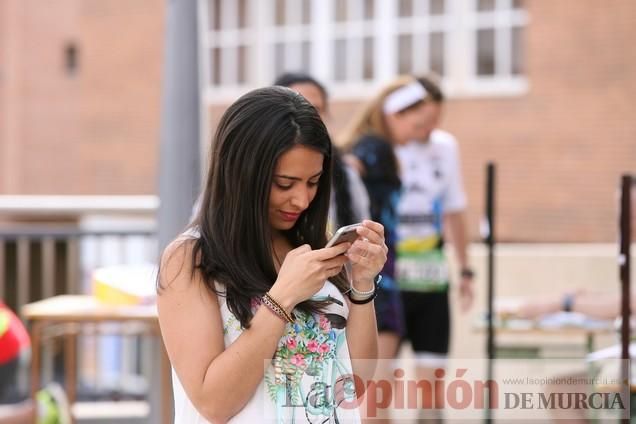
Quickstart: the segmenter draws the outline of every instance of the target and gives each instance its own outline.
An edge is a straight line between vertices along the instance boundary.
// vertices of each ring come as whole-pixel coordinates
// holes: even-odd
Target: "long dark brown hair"
[[[355,223],[360,221],[362,217],[357,215],[357,211],[354,210],[350,183],[346,167],[341,154],[336,147],[332,145],[333,164],[332,187],[335,199],[335,212],[336,222],[334,227],[338,227]],[[299,84],[311,84],[320,92],[326,111],[328,110],[329,96],[327,91],[324,85],[307,73],[301,72],[287,72],[278,76],[273,85],[289,87]]]
[[[284,235],[294,248],[307,243],[314,249],[322,248],[326,243],[326,229],[329,205],[332,167],[332,146],[327,130],[315,109],[302,96],[285,87],[268,87],[251,91],[240,98],[228,108],[221,119],[213,140],[209,170],[200,208],[193,225],[199,235],[193,245],[193,269],[199,269],[208,289],[226,297],[228,307],[246,329],[252,317],[251,300],[260,297],[272,287],[278,275],[272,257],[272,231],[269,219],[268,208],[275,167],[280,156],[299,144],[323,153],[323,171],[315,197],[291,230],[284,231]],[[308,300],[298,305],[298,309],[308,312],[318,312],[325,304],[321,302]],[[340,274],[330,279],[343,293],[349,288],[344,269]],[[223,286],[223,292],[217,291],[215,281]]]

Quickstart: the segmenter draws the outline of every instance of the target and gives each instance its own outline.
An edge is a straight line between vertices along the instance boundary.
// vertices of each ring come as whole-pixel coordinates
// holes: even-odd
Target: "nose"
[[[291,203],[293,207],[297,210],[304,210],[308,207],[311,200],[311,195],[310,190],[306,187],[298,187],[293,193],[291,199]]]

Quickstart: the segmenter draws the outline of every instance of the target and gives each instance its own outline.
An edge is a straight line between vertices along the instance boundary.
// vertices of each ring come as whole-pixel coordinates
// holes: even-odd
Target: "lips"
[[[301,213],[294,213],[282,211],[279,211],[279,212],[281,216],[284,221],[293,222],[297,220],[299,218],[300,214]]]

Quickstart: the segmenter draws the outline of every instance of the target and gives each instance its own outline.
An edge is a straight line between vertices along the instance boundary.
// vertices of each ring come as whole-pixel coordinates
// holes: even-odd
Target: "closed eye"
[[[292,188],[293,184],[284,185],[279,183],[275,183],[276,187],[277,187],[282,190],[287,190]]]

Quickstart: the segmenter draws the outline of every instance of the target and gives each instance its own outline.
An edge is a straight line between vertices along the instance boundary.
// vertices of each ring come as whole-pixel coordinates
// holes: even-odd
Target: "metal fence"
[[[85,293],[88,289],[91,269],[115,263],[125,264],[140,258],[144,261],[154,262],[157,250],[156,243],[156,231],[143,229],[89,231],[76,228],[57,227],[52,225],[39,224],[34,226],[15,226],[5,229],[0,229],[0,296],[8,306],[17,311],[25,304],[60,294],[74,294]]]
[[[10,202],[4,200],[9,196],[0,196],[0,299],[19,314],[23,305],[53,296],[64,294],[90,294],[93,270],[104,266],[128,264],[157,263],[158,255],[155,216],[157,203],[153,196],[146,196],[143,202],[138,201],[141,196],[130,196],[130,202],[123,196],[113,196],[114,202],[109,204],[109,196],[67,197],[51,206],[51,197],[43,196],[40,202],[28,196],[28,201],[21,201],[20,196],[11,197]],[[125,386],[135,387],[134,393],[137,398],[145,398],[151,389],[144,384],[143,369],[144,355],[148,354],[134,328],[123,332],[126,336],[113,336],[113,323],[97,324],[81,335],[78,341],[79,385],[78,398],[98,399],[108,397],[120,398],[126,395]],[[61,378],[60,369],[64,361],[62,349],[54,343],[47,343],[42,352],[42,378],[44,382]],[[16,386],[17,393],[28,393],[28,374],[25,369],[19,376]],[[109,362],[115,365],[117,375],[113,378],[113,365],[108,370],[103,366]]]

